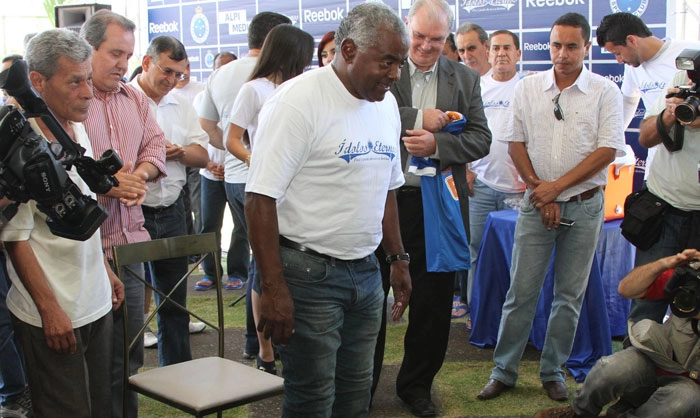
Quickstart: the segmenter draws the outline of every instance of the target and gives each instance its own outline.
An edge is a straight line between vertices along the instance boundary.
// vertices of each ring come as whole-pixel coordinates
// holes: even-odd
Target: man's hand
[[[423,117],[423,129],[432,132],[438,132],[444,128],[450,121],[450,120],[446,113],[441,110],[437,109],[422,109]]]
[[[470,168],[466,168],[466,181],[469,188],[469,197],[475,196],[474,195],[474,182],[477,178],[477,174],[469,169]]]
[[[392,320],[396,321],[400,320],[405,310],[408,306],[412,290],[412,286],[408,266],[410,262],[401,260],[391,263],[390,278],[390,283],[393,290],[394,302],[392,306]]]
[[[74,354],[76,351],[76,340],[71,320],[65,312],[56,304],[50,312],[44,312],[41,314],[42,326],[47,345],[52,350],[61,354]]]
[[[553,202],[561,192],[561,191],[556,182],[547,182],[539,180],[535,180],[531,182],[534,187],[531,190],[529,197],[530,200],[536,208],[541,209],[546,205]]]
[[[111,268],[107,262],[105,262],[109,280],[112,292],[112,297],[113,311],[116,311],[121,305],[124,299],[124,285],[118,277]]]
[[[166,140],[166,161],[174,160],[177,161],[181,159],[185,156],[186,152],[181,146],[173,144]]]
[[[423,129],[417,130],[406,130],[407,136],[402,137],[407,150],[412,155],[418,157],[429,157],[435,154],[436,148],[436,141],[434,135],[430,132]]]
[[[682,265],[686,265],[695,260],[700,260],[700,251],[693,249],[687,249],[682,252],[671,256],[660,259],[659,262],[663,265],[664,269],[674,269]]]
[[[114,175],[119,182],[119,186],[111,188],[106,195],[110,197],[119,199],[122,204],[129,206],[140,205],[145,198],[148,187],[146,186],[147,174],[140,172],[132,172],[133,168],[133,162],[128,162]]]
[[[261,296],[261,308],[260,317],[257,330],[263,333],[265,339],[271,338],[273,344],[279,344],[284,345],[288,343],[294,331],[294,304],[287,286],[285,282],[279,282],[273,287],[268,287],[263,285],[263,290]]]
[[[207,164],[206,168],[215,178],[220,180],[224,180],[225,177],[224,166],[220,164],[210,161]]]
[[[675,111],[677,106],[684,102],[685,99],[680,97],[676,97],[675,94],[679,93],[680,89],[676,87],[672,87],[667,90],[667,95],[665,101],[665,110],[662,121],[664,125],[669,129],[671,128],[676,119]],[[683,125],[690,128],[700,128],[700,118],[697,118],[690,123],[680,123]],[[692,86],[692,83],[688,84]]]
[[[540,211],[543,225],[550,231],[553,227],[558,227],[560,222],[560,208],[558,204],[554,202],[551,202],[541,207]]]

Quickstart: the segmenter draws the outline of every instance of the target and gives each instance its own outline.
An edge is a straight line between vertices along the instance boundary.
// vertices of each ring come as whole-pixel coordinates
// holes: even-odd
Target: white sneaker
[[[190,321],[189,324],[189,332],[190,334],[194,334],[202,332],[206,328],[206,324],[202,322],[194,322]]]
[[[148,330],[144,332],[144,347],[147,348],[152,348],[158,345],[158,339],[152,331]]]

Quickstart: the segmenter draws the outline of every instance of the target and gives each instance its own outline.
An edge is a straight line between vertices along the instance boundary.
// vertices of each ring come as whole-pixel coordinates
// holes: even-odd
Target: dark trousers
[[[403,399],[430,398],[430,391],[435,376],[441,368],[446,352],[449,336],[454,285],[454,273],[430,273],[426,271],[425,244],[422,198],[419,190],[397,192],[400,227],[404,248],[411,256],[411,262],[409,266],[413,289],[409,304],[408,326],[404,339],[404,357],[396,381],[397,394]],[[378,344],[375,351],[375,358],[373,390],[378,382],[383,360],[386,321],[383,321],[378,340]],[[384,260],[385,256],[379,256],[385,289],[388,289],[389,267]],[[384,252],[379,249],[378,254]]]

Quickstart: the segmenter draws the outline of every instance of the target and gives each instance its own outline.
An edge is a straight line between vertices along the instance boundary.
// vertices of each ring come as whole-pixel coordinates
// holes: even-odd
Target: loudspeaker
[[[55,22],[57,28],[66,28],[74,31],[79,32],[82,25],[85,21],[98,11],[104,9],[111,10],[111,5],[99,4],[84,4],[82,5],[59,5],[55,6]]]

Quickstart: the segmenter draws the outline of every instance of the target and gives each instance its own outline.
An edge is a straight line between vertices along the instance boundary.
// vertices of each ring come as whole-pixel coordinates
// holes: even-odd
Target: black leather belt
[[[600,186],[591,189],[583,192],[575,196],[573,196],[566,202],[583,201],[588,200],[595,196],[600,190]]]
[[[141,206],[143,211],[148,213],[155,214],[159,214],[168,210],[174,207],[176,203],[172,204],[172,205],[164,207],[151,207],[143,205]]]
[[[280,235],[279,240],[280,246],[297,251],[310,255],[318,257],[328,261],[336,260],[342,262],[351,263],[368,261],[371,255],[359,259],[349,260],[345,260],[339,259],[320,253],[309,248],[301,244],[295,242],[285,237]]]

